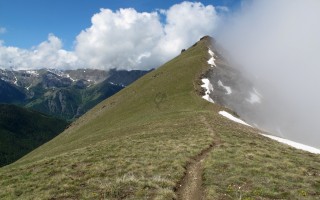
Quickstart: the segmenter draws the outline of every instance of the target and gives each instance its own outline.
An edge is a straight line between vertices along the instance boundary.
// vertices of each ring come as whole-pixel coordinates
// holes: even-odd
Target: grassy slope
[[[10,166],[0,169],[0,199],[99,199],[118,199],[122,198],[133,199],[170,199],[175,198],[174,188],[183,175],[188,159],[196,155],[213,142],[220,143],[210,154],[205,164],[204,185],[209,199],[235,199],[240,194],[246,198],[268,199],[281,198],[285,195],[291,199],[311,198],[319,197],[319,157],[283,146],[258,135],[255,130],[236,124],[221,117],[217,112],[223,108],[205,101],[195,92],[199,89],[199,77],[208,67],[206,62],[209,56],[207,52],[206,41],[202,40],[198,44],[163,66],[145,76],[107,100],[102,102],[78,120],[66,131]],[[241,185],[241,192],[235,190]]]

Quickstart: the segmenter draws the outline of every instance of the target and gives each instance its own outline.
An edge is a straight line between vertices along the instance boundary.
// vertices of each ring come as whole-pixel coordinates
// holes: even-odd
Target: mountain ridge
[[[189,163],[211,145],[216,144],[206,155],[201,165],[203,183],[200,188],[204,199],[312,199],[320,197],[319,182],[320,156],[285,146],[260,135],[258,129],[236,123],[227,119],[218,113],[223,110],[233,112],[224,106],[205,101],[202,97],[206,91],[201,87],[204,76],[210,67],[208,62],[212,56],[208,53],[211,38],[205,37],[187,50],[157,69],[147,74],[132,84],[96,106],[70,125],[68,129],[52,140],[38,148],[13,164],[0,169],[0,185],[3,189],[0,193],[0,198],[33,199],[35,193],[39,199],[96,199],[100,198],[117,199],[179,199],[180,195],[177,192],[178,185],[185,176]],[[21,181],[13,183],[9,181],[13,177]]]
[[[7,103],[13,103],[57,117],[69,120],[73,120],[80,116],[97,103],[114,94],[130,84],[143,75],[150,71],[133,70],[129,71],[112,69],[108,71],[91,69],[64,70],[50,69],[28,70],[11,70],[0,70],[0,84],[2,94],[0,98],[0,102]]]

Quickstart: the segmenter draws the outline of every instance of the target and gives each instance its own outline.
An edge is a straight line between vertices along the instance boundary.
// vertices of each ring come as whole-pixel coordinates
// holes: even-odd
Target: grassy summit
[[[0,169],[0,199],[167,199],[178,198],[176,190],[185,173],[188,162],[210,146],[211,150],[203,162],[203,194],[206,199],[281,199],[315,199],[320,197],[320,156],[293,149],[258,135],[257,130],[229,121],[217,113],[224,108],[201,99],[200,77],[207,69],[209,38],[204,38],[180,55],[159,68],[151,72],[110,98],[99,104],[71,125],[66,131],[13,164]]]

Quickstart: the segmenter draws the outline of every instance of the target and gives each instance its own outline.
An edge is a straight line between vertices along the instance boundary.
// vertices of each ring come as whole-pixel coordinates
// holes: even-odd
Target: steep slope
[[[32,111],[12,105],[0,104],[0,167],[15,161],[31,151],[37,147],[48,141],[57,135],[65,129],[68,124],[64,121],[49,117],[41,114],[37,112]]]
[[[43,94],[27,104],[26,103],[26,107],[37,111],[63,119],[72,120],[79,117],[91,108],[105,99],[111,96],[119,91],[124,88],[124,86],[116,85],[112,84],[107,81],[102,82],[90,87],[80,88],[76,87],[60,88],[53,88],[48,90]]]
[[[210,103],[201,98],[204,94],[201,78],[205,76],[210,66],[207,62],[211,57],[207,50],[212,39],[205,37],[180,55],[99,104],[72,124],[66,131],[13,164],[0,169],[0,198],[5,199],[171,199],[179,198],[188,199],[195,195],[180,193],[180,185],[188,184],[187,172],[195,172],[194,178],[204,178],[199,182],[192,182],[197,185],[191,191],[200,191],[196,198],[211,199],[315,199],[319,197],[319,156],[290,148],[261,136],[258,130],[229,120],[219,114],[221,110],[231,111],[217,104]]]
[[[11,103],[9,102],[16,103],[21,103],[25,100],[26,96],[25,94],[15,87],[8,83],[2,80],[0,80],[0,102],[5,103]]]
[[[83,91],[81,95],[83,104],[80,104],[79,108],[75,117],[79,117],[87,111],[92,108],[99,103],[109,97],[123,89],[125,85],[116,84],[112,82],[108,79],[92,87],[88,88],[84,91]]]

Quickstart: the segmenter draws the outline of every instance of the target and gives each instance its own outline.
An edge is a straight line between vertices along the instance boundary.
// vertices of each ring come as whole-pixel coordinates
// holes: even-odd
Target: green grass
[[[22,199],[30,199],[34,198],[34,193],[41,194],[41,199],[58,198],[77,198],[94,199],[105,197],[112,199],[140,197],[158,197],[164,194],[171,197],[175,197],[173,190],[176,182],[178,182],[183,174],[184,170],[183,166],[189,158],[211,143],[212,137],[206,130],[203,124],[198,122],[199,118],[203,114],[194,115],[194,113],[180,113],[148,121],[153,124],[141,124],[134,130],[128,126],[120,131],[129,133],[107,140],[106,140],[53,157],[35,162],[29,163],[10,170],[0,176],[0,184],[6,188],[6,194],[11,193],[11,198],[18,198],[15,191],[20,190]],[[13,184],[8,183],[11,177],[15,177],[18,181]],[[185,125],[185,117],[193,121],[192,123]],[[0,194],[0,198],[6,198]]]
[[[218,114],[221,107],[207,102],[198,95],[200,90],[199,78],[208,68],[207,40],[202,40],[196,45],[156,70],[149,73],[131,85],[95,107],[71,125],[66,131],[13,164],[0,169],[0,199],[171,199],[176,198],[175,189],[176,185],[183,177],[188,160],[199,153],[213,142],[220,143],[209,155],[205,162],[204,177],[204,188],[208,199],[239,199],[239,193],[245,199],[279,199],[311,198],[311,192],[315,200],[319,195],[319,157],[283,146],[258,135],[255,130],[228,121]],[[242,186],[241,192],[235,189],[246,181],[249,186]],[[286,165],[298,168],[285,170]],[[273,181],[269,181],[263,176],[272,177]],[[297,187],[302,184],[306,187]],[[310,171],[312,165],[314,171]],[[275,188],[281,186],[280,190]]]
[[[212,151],[205,163],[204,182],[208,198],[209,199],[247,199],[320,199],[320,156],[295,149],[271,140],[258,134],[258,131],[248,128],[240,126],[235,126],[228,121],[224,122],[220,119],[215,123],[211,123],[212,127],[221,139],[221,145]],[[213,117],[211,121],[216,121]]]

